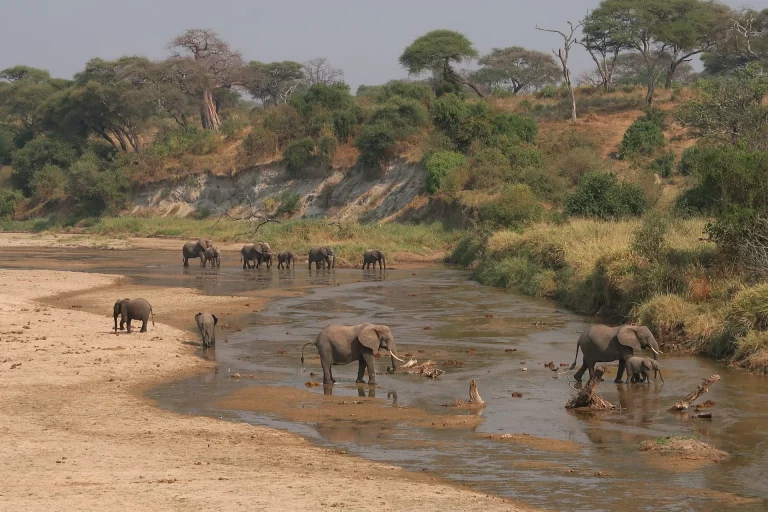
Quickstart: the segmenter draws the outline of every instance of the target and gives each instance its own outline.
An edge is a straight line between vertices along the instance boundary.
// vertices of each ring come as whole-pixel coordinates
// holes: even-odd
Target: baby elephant
[[[283,251],[278,254],[278,269],[284,268],[290,268],[291,266],[295,266],[295,259],[293,254],[289,251]]]
[[[369,268],[373,265],[374,270],[376,267],[376,263],[378,262],[380,268],[386,268],[386,263],[384,253],[380,250],[370,249],[364,252],[363,259],[363,264],[362,269]]]
[[[113,317],[114,315],[114,330],[116,333],[118,329],[117,318],[119,314],[121,318],[119,329],[124,330],[124,324],[127,324],[127,333],[131,333],[131,320],[142,320],[142,327],[140,332],[144,333],[147,332],[147,324],[151,314],[153,327],[154,325],[154,315],[151,304],[144,298],[132,299],[126,299],[117,300],[114,306]]]
[[[220,253],[219,249],[214,246],[211,246],[205,250],[204,254],[203,265],[204,268],[209,261],[212,268],[220,268]]]
[[[652,359],[647,357],[640,357],[634,356],[629,359],[627,363],[627,379],[626,383],[633,382],[633,383],[650,381],[650,373],[653,369],[655,381],[657,373],[662,382],[664,382],[658,361]]]
[[[208,347],[215,344],[215,326],[217,325],[218,321],[217,317],[209,313],[203,313],[201,312],[195,315],[195,320],[202,337],[203,347]]]

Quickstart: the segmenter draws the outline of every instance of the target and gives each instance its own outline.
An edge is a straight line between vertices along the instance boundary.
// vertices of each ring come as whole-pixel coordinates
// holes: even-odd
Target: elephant
[[[124,330],[124,324],[127,324],[127,333],[131,333],[131,321],[140,319],[142,323],[141,333],[147,332],[147,324],[151,313],[152,319],[152,324],[154,327],[154,315],[151,304],[146,299],[140,298],[131,300],[126,298],[116,301],[113,312],[114,320],[114,330],[116,333],[118,329],[117,318],[119,314],[121,316],[120,325],[120,330]]]
[[[266,263],[268,268],[270,268],[272,263],[271,248],[268,243],[262,242],[254,244],[245,244],[241,250],[241,259],[243,262],[243,269],[250,268],[254,268],[250,263],[252,260],[255,264],[255,268],[259,268],[262,263]]]
[[[185,267],[189,266],[188,261],[191,258],[200,258],[202,266],[204,266],[205,260],[204,258],[205,250],[212,246],[211,240],[202,238],[200,238],[195,242],[189,242],[185,243],[182,250],[183,254],[183,266]]]
[[[655,360],[660,353],[658,343],[648,328],[643,326],[622,325],[618,327],[611,327],[604,325],[594,325],[581,335],[577,343],[576,356],[570,370],[575,368],[580,348],[583,354],[583,364],[574,376],[575,381],[580,382],[585,371],[588,370],[591,378],[596,362],[610,362],[619,360],[619,367],[614,383],[621,383],[624,370],[628,360],[637,352],[643,349],[652,349]]]
[[[295,266],[295,258],[292,252],[288,251],[283,251],[278,254],[278,269],[284,268],[290,268],[291,266]]]
[[[392,368],[387,368],[388,372],[393,372],[395,368],[395,361],[405,362],[396,356],[396,345],[389,327],[384,325],[376,325],[365,323],[351,326],[332,324],[323,329],[317,336],[315,341],[306,343],[302,348],[301,364],[304,364],[304,347],[314,344],[317,348],[323,370],[323,383],[329,385],[335,382],[332,375],[331,366],[346,364],[356,360],[360,363],[356,383],[364,383],[363,377],[367,368],[369,377],[368,384],[372,385],[376,384],[375,361],[375,353],[381,349],[387,350],[391,357]]]
[[[327,263],[328,268],[335,268],[335,255],[333,249],[324,245],[323,247],[314,247],[310,249],[308,258],[309,262],[309,269],[311,270],[313,262],[318,270],[322,266],[323,269]]]
[[[199,313],[195,315],[195,320],[202,337],[203,347],[208,347],[215,344],[215,327],[219,321],[216,316],[206,312],[206,313],[199,312]]]
[[[657,375],[658,375],[663,384],[664,381],[658,361],[647,357],[632,356],[626,363],[627,369],[627,378],[626,383],[633,382],[649,382],[651,369],[654,373],[654,381]]]
[[[203,267],[210,261],[212,269],[214,267],[219,268],[220,266],[220,250],[213,245],[205,250],[204,254]]]
[[[386,268],[386,263],[384,253],[380,250],[370,249],[364,252],[363,259],[363,269],[372,267],[371,266],[372,263],[374,270],[378,261],[379,267],[381,269],[383,263],[383,268]]]

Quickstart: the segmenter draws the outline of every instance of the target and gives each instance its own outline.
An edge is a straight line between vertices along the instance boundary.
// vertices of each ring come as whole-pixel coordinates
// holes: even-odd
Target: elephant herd
[[[185,243],[182,249],[184,267],[189,266],[189,259],[200,258],[201,266],[206,267],[209,263],[212,268],[221,266],[221,251],[213,245],[210,239],[201,238],[196,241]],[[267,268],[271,268],[273,259],[272,250],[269,244],[264,241],[252,244],[245,244],[240,251],[240,258],[243,269],[260,268],[263,263]],[[308,261],[309,269],[315,264],[316,269],[335,267],[335,254],[332,248],[326,246],[312,247],[308,253]],[[375,249],[368,249],[363,255],[363,261],[362,268],[376,268],[377,262],[380,269],[386,269],[386,261],[383,251]],[[290,251],[284,251],[277,254],[278,269],[294,267],[296,256]]]

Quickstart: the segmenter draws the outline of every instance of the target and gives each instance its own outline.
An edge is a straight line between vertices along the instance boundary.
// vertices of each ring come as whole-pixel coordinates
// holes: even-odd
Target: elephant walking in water
[[[364,253],[363,258],[363,264],[362,269],[369,268],[373,265],[374,270],[378,261],[379,269],[386,268],[386,263],[384,253],[380,250],[369,249]]]
[[[195,320],[202,337],[203,347],[208,347],[215,344],[215,327],[217,324],[218,320],[216,316],[209,313],[199,313],[195,315]]]
[[[183,257],[183,267],[189,267],[188,260],[192,258],[200,258],[202,267],[205,263],[205,250],[213,246],[210,239],[199,238],[197,242],[189,242],[185,243],[182,249]]]
[[[657,375],[663,383],[664,381],[658,361],[647,357],[643,357],[633,356],[627,362],[627,378],[626,383],[633,382],[633,383],[650,381],[650,374],[652,370],[654,381]]]
[[[396,354],[396,345],[389,327],[364,323],[352,326],[338,325],[329,325],[318,334],[314,342],[309,342],[302,347],[301,363],[304,363],[303,351],[306,346],[314,344],[317,348],[323,370],[323,384],[331,384],[335,382],[332,375],[331,366],[336,365],[344,365],[356,360],[360,363],[356,383],[364,383],[363,377],[367,368],[369,379],[368,383],[372,385],[376,383],[375,362],[375,353],[382,348],[390,352],[392,367],[390,371],[395,371],[395,360],[403,362]]]
[[[141,320],[142,324],[141,333],[147,332],[147,324],[151,314],[153,327],[154,325],[154,315],[151,304],[145,299],[140,298],[136,299],[123,299],[116,301],[113,308],[114,324],[114,330],[116,333],[118,329],[117,316],[121,316],[119,329],[123,330],[125,325],[127,325],[127,333],[131,333],[131,320]]]
[[[295,266],[295,258],[292,252],[288,251],[283,251],[278,254],[278,269],[284,268],[290,268],[291,266]]]
[[[658,343],[648,328],[644,326],[623,325],[618,327],[611,327],[604,325],[594,325],[581,335],[577,343],[576,356],[570,370],[575,368],[580,348],[583,355],[583,363],[579,370],[574,374],[574,379],[580,383],[583,375],[588,369],[591,378],[597,362],[610,362],[618,360],[619,364],[615,383],[621,383],[623,373],[628,361],[637,353],[644,349],[651,349],[655,360],[660,353]]]
[[[268,243],[262,242],[254,244],[245,244],[241,250],[241,259],[243,262],[243,269],[249,268],[260,268],[261,263],[266,263],[268,269],[271,267],[272,261],[271,248]],[[252,267],[251,262],[255,262]]]
[[[335,267],[335,255],[333,249],[324,245],[323,247],[314,247],[310,249],[308,257],[310,271],[313,263],[315,263],[316,269],[323,268],[327,265],[329,269]]]
[[[219,268],[220,266],[221,254],[218,248],[211,246],[205,250],[204,255],[203,266],[204,268],[209,261],[212,268]]]

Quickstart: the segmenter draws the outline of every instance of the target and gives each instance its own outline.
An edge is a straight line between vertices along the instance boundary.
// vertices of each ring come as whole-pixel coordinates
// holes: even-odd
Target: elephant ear
[[[631,326],[624,326],[619,329],[617,336],[619,343],[634,350],[632,352],[638,352],[642,350],[642,347],[640,341],[637,336],[636,332],[635,327]]]
[[[651,360],[647,358],[646,357],[643,361],[643,368],[646,372],[650,372],[654,370],[653,360]]]
[[[375,352],[378,351],[380,344],[378,336],[378,333],[374,327],[374,326],[369,324],[360,331],[357,337],[360,343],[364,346],[370,349]]]
[[[214,326],[216,326],[218,322],[218,320],[216,316],[214,315],[212,315],[213,320],[214,324]]]

